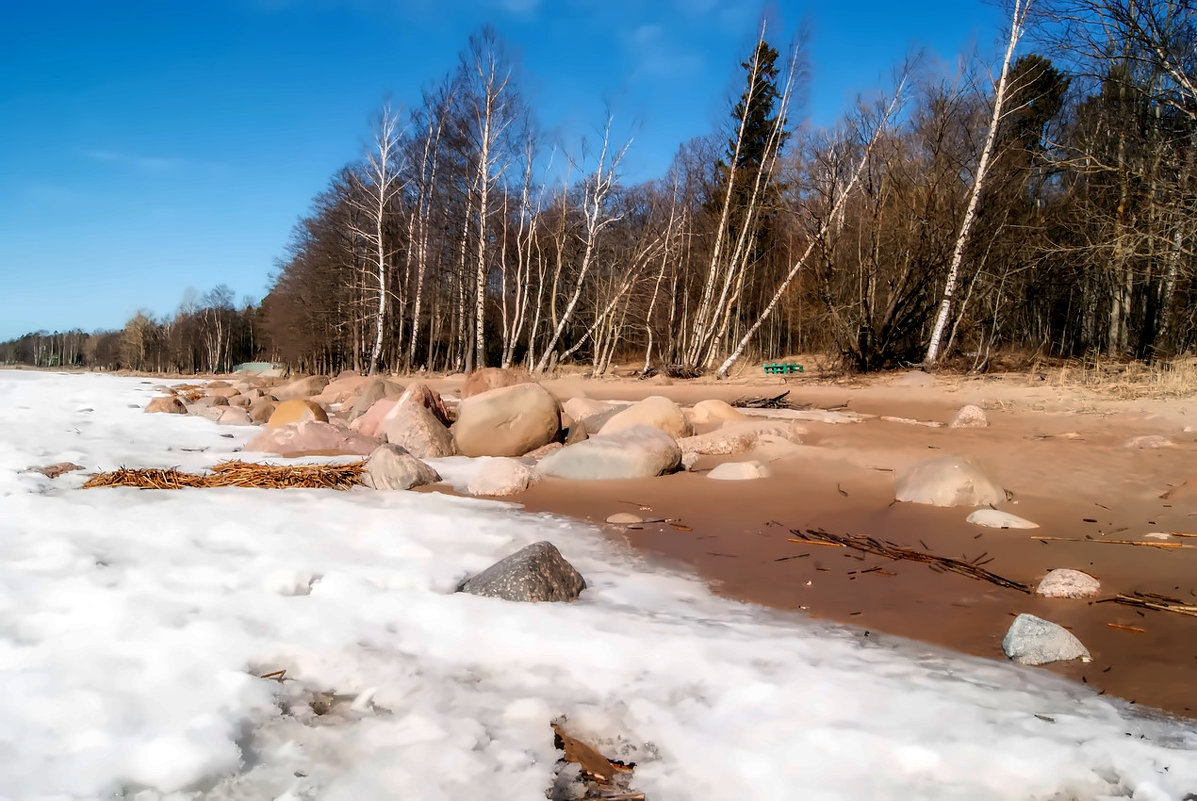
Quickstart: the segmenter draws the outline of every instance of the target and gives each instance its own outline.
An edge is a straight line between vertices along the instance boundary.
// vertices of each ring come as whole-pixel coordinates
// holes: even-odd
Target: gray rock
[[[585,581],[575,568],[567,562],[554,545],[546,540],[528,546],[501,560],[477,575],[462,582],[458,587],[459,592],[521,602],[566,602],[575,600],[586,587]]]
[[[963,457],[947,456],[908,468],[898,473],[894,495],[898,501],[925,504],[945,507],[998,505],[1006,500],[1005,490],[975,464]]]
[[[391,443],[379,447],[371,452],[365,466],[365,472],[362,477],[363,485],[380,490],[405,490],[441,481],[441,477],[435,469],[413,456],[403,447]]]
[[[1079,599],[1096,596],[1100,590],[1100,582],[1092,576],[1081,571],[1065,568],[1058,568],[1050,571],[1040,582],[1035,593],[1043,597]]]
[[[1033,615],[1022,613],[1015,619],[1002,641],[1002,648],[1007,657],[1016,662],[1027,665],[1039,665],[1053,662],[1080,659],[1087,662],[1092,660],[1090,653],[1077,638],[1061,626]]]
[[[681,451],[673,437],[655,427],[642,425],[620,430],[615,433],[597,436],[554,452],[540,462],[539,469],[542,474],[577,480],[621,479],[658,476],[676,470],[681,461]]]
[[[1153,449],[1173,447],[1174,443],[1169,439],[1161,435],[1144,435],[1127,439],[1124,443],[1124,447],[1130,449]]]
[[[979,406],[972,404],[968,404],[959,409],[949,424],[949,428],[983,428],[988,426],[989,424],[985,411]]]

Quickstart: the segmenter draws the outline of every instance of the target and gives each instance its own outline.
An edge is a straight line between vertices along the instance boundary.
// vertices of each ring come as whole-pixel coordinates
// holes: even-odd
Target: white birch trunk
[[[925,364],[932,365],[938,360],[944,332],[949,318],[965,247],[976,216],[976,210],[996,138],[997,130],[1002,118],[1010,64],[1021,36],[1031,0],[1015,0],[1012,15],[1011,29],[995,94],[994,107],[988,132],[978,164],[960,233],[956,241],[945,284],[945,288],[924,360]]]

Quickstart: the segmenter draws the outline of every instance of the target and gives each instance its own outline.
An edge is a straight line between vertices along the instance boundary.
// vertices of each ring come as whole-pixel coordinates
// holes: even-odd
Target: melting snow
[[[492,502],[412,492],[80,489],[83,472],[51,480],[24,468],[71,460],[93,471],[121,466],[203,468],[232,455],[255,430],[220,426],[199,418],[142,413],[158,382],[103,376],[0,371],[0,736],[0,798],[23,799],[543,799],[556,760],[548,721],[565,713],[579,731],[623,736],[642,747],[634,785],[651,799],[1167,799],[1197,791],[1197,732],[1187,722],[1139,717],[1131,708],[1039,671],[954,655],[919,644],[775,613],[713,597],[701,584],[615,549],[590,527]],[[453,593],[455,583],[526,544],[552,540],[590,584],[577,604],[523,605]],[[467,465],[436,465],[459,484]],[[285,669],[284,683],[256,677]]]

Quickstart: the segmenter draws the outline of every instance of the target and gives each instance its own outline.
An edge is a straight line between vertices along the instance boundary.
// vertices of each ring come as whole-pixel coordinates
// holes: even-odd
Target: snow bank
[[[548,720],[564,713],[581,732],[624,736],[643,749],[634,784],[652,799],[883,799],[1178,798],[1197,787],[1197,732],[1186,723],[1139,717],[1128,707],[1041,672],[951,654],[906,641],[803,620],[712,597],[698,581],[661,571],[611,547],[591,528],[488,501],[403,492],[219,489],[170,492],[114,489],[80,491],[82,472],[51,480],[23,469],[69,459],[96,471],[122,465],[200,468],[231,456],[253,432],[193,418],[142,413],[156,383],[126,378],[0,371],[0,683],[6,698],[0,721],[0,798],[275,799],[542,799],[556,759]],[[522,605],[451,592],[457,582],[525,544],[552,540],[591,585],[576,604]],[[283,684],[255,676],[286,669]]]

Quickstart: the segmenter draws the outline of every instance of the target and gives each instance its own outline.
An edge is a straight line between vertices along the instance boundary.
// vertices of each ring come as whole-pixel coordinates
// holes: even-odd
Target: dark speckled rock
[[[481,573],[461,583],[457,591],[478,595],[524,602],[565,602],[575,600],[586,587],[584,579],[564,558],[555,546],[546,540],[528,546],[496,563]]]

